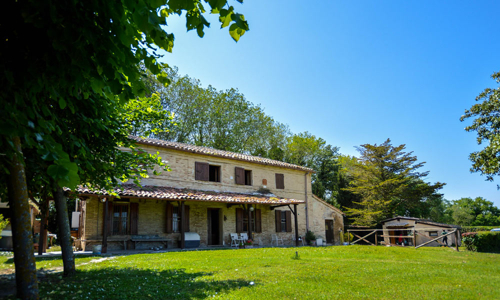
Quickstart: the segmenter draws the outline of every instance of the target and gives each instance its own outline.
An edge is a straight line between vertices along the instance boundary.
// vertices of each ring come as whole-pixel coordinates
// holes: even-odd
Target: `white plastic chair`
[[[284,246],[284,243],[282,237],[281,237],[276,234],[272,234],[272,238],[271,245],[272,246],[274,242],[276,242],[276,246],[279,246],[279,242],[281,242],[282,246]]]
[[[230,246],[233,247],[233,245],[236,247],[240,246],[239,245],[239,241],[240,241],[237,233],[230,233],[231,241],[231,242]]]
[[[248,241],[248,234],[246,233],[240,233],[240,240],[244,242],[243,243],[247,241]]]

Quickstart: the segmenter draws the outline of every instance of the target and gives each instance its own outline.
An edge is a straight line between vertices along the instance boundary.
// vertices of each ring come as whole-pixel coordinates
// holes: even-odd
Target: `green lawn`
[[[500,254],[456,252],[446,248],[408,248],[360,246],[316,248],[279,248],[177,252],[123,256],[98,263],[79,266],[77,276],[69,280],[54,276],[41,283],[41,298],[62,299],[120,299],[130,298],[151,299],[202,299],[206,298],[227,299],[376,299],[500,299]],[[9,265],[8,261],[0,256],[0,264]],[[77,264],[87,261],[94,258],[77,259]],[[60,265],[60,260],[51,260],[50,263]],[[299,252],[300,259],[295,259],[295,251]],[[42,261],[45,267],[49,261]]]

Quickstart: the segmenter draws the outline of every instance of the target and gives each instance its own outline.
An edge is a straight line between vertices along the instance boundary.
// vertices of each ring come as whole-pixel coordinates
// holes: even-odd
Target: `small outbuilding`
[[[442,239],[438,239],[437,238],[454,231],[458,230],[457,234],[447,235],[447,242],[448,246],[457,245],[457,237],[459,247],[461,243],[460,234],[461,227],[456,225],[446,224],[435,222],[431,220],[409,217],[399,216],[381,221],[384,239],[384,244],[391,245],[418,246],[435,239],[437,240],[427,244],[424,246],[443,246],[444,244]]]

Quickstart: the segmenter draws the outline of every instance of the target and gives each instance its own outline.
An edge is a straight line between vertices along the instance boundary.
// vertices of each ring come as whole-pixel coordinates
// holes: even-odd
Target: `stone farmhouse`
[[[168,162],[171,170],[142,180],[141,187],[131,184],[124,184],[114,189],[120,198],[80,186],[75,192],[79,200],[79,220],[71,222],[78,228],[77,237],[83,249],[102,244],[103,249],[148,249],[155,246],[167,246],[171,248],[223,246],[231,245],[231,233],[245,233],[257,244],[269,246],[277,239],[283,240],[284,245],[299,245],[309,229],[329,244],[340,244],[343,227],[343,212],[312,194],[311,175],[314,171],[308,168],[270,159],[174,142],[132,137],[143,151],[154,153],[159,152],[163,160]]]

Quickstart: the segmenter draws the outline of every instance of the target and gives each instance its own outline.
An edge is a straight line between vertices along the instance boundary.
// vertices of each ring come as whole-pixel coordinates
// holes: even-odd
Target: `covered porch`
[[[241,194],[193,190],[154,186],[123,185],[115,190],[118,197],[80,187],[76,192],[81,202],[81,221],[78,228],[78,247],[85,251],[91,250],[94,245],[102,245],[102,254],[112,250],[148,250],[183,249],[231,246],[231,233],[247,233],[248,239],[261,246],[270,246],[274,237],[278,237],[283,240],[285,245],[298,245],[302,222],[298,216],[304,211],[303,200],[279,198],[274,195],[261,193]]]

